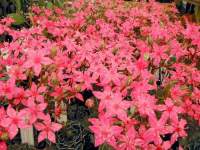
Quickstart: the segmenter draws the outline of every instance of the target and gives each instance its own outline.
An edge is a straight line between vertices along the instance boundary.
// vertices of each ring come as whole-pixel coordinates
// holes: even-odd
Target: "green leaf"
[[[144,52],[144,60],[146,61],[150,58],[150,54],[146,52],[145,54]]]
[[[123,122],[121,121],[117,121],[112,125],[116,125],[119,126],[123,125]]]
[[[51,9],[52,7],[53,9],[53,3],[52,2],[48,2],[46,6],[46,7]]]
[[[20,0],[12,0],[10,1],[14,3],[16,7],[16,11],[19,13],[22,9],[22,5],[24,5],[21,3],[24,3]]]
[[[7,76],[0,78],[0,81],[6,81],[10,78]]]
[[[107,144],[105,143],[101,145],[98,150],[113,150],[113,148]]]
[[[130,108],[130,114],[133,115],[134,115],[135,111],[136,113],[136,108],[137,107],[133,106],[131,107]]]
[[[15,25],[20,25],[24,23],[25,21],[25,19],[23,15],[16,13],[12,13],[7,15],[15,20],[16,21],[12,24]]]
[[[170,61],[176,62],[177,60],[178,59],[174,56],[173,55],[170,59],[172,60]]]
[[[62,7],[64,5],[64,1],[60,0],[55,0],[55,5],[58,7]]]
[[[200,6],[195,6],[195,14],[196,20],[199,24],[200,22]]]
[[[45,7],[46,6],[46,2],[44,1],[38,1],[37,4],[42,7]],[[34,5],[34,2],[33,3]]]
[[[21,0],[15,0],[16,4],[17,12],[20,12],[22,7],[22,5]]]

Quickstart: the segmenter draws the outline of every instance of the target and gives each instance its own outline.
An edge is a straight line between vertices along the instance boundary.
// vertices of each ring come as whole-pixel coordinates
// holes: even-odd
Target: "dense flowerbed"
[[[0,58],[0,102],[9,105],[0,107],[0,138],[2,142],[13,139],[21,128],[32,126],[39,131],[38,142],[47,139],[52,142],[56,142],[55,132],[59,131],[63,126],[56,121],[61,113],[61,102],[70,103],[74,98],[84,102],[82,92],[88,90],[92,92],[94,96],[86,100],[86,106],[93,107],[94,99],[98,99],[98,118],[89,118],[90,128],[94,134],[96,147],[106,142],[115,149],[125,150],[144,149],[168,149],[178,140],[187,136],[185,129],[187,128],[187,118],[191,117],[200,123],[200,27],[190,23],[186,20],[178,17],[177,12],[174,5],[163,5],[155,2],[143,3],[131,3],[118,0],[99,0],[86,2],[78,0],[69,5],[70,10],[63,10],[56,8],[52,10],[33,7],[33,12],[30,16],[32,27],[27,29],[15,30],[11,28],[12,19],[8,18],[0,20],[0,34],[8,33],[12,37],[9,41],[1,43]],[[57,103],[55,109],[51,110],[52,101]],[[164,138],[168,134],[168,139]]]

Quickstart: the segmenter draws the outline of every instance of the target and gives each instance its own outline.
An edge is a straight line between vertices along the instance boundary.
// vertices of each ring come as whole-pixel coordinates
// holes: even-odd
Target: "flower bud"
[[[62,111],[60,106],[57,106],[55,109],[55,116],[58,117],[59,117]]]
[[[51,56],[54,57],[57,55],[57,49],[58,48],[54,47],[51,49]]]
[[[81,84],[76,84],[74,87],[74,88],[77,92],[81,92]]]
[[[0,137],[1,140],[5,141],[9,139],[9,136],[7,132],[3,132]]]
[[[85,105],[89,108],[90,108],[94,107],[94,100],[90,98],[86,100]]]

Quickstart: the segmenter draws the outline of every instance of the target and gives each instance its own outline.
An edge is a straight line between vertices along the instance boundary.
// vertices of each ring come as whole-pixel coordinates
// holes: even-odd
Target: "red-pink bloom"
[[[10,79],[4,83],[2,82],[0,82],[0,96],[6,96],[6,98],[11,99],[14,97],[16,87],[15,82],[15,80],[11,79]]]
[[[24,106],[27,100],[26,95],[26,93],[23,88],[16,88],[16,91],[14,97],[14,102],[12,102],[16,105],[19,105],[17,104],[22,103]]]
[[[26,75],[23,73],[24,71],[22,67],[16,66],[14,66],[10,68],[9,73],[10,78],[14,79],[15,80],[19,79],[20,80],[25,80],[26,79]]]
[[[55,134],[55,132],[60,130],[62,127],[63,126],[57,123],[51,122],[51,119],[49,115],[46,115],[43,119],[45,120],[42,123],[38,122],[34,124],[35,128],[39,131],[40,131],[40,133],[38,137],[38,142],[40,142],[47,138],[47,139],[53,143],[57,142],[56,141]]]
[[[32,97],[33,98],[38,102],[44,102],[44,98],[41,94],[45,92],[46,91],[46,87],[41,85],[38,89],[37,85],[33,82],[30,89],[31,90],[27,90],[26,93],[28,97]]]
[[[108,70],[106,69],[102,69],[100,76],[100,80],[102,85],[105,85],[110,83],[111,81],[115,83],[114,84],[118,85],[119,86],[121,82],[120,79],[121,75],[117,73],[117,70],[113,68],[112,68]]]
[[[104,143],[105,142],[109,143],[113,145],[115,145],[116,140],[115,137],[119,136],[122,131],[122,128],[118,126],[112,125],[113,123],[112,119],[108,117],[105,115],[100,115],[98,119],[94,118],[90,118],[89,120],[92,124],[93,125],[89,127],[92,131],[93,132],[95,133],[95,146],[98,146]]]
[[[178,85],[176,85],[176,86],[172,88],[170,92],[172,99],[176,101],[180,99],[185,93],[186,95],[186,91],[185,90],[181,90],[180,86]]]
[[[5,111],[4,107],[1,106],[0,109],[0,123],[2,119],[3,120],[6,116],[7,117],[6,111]]]
[[[0,149],[3,150],[7,150],[7,146],[6,142],[2,141],[0,143]]]
[[[83,82],[82,89],[83,90],[87,90],[85,89],[89,90],[92,90],[93,89],[92,86],[93,83],[96,83],[95,79],[93,79],[89,72],[81,73],[83,72],[78,72],[77,71],[76,76],[77,74],[76,81],[81,82]]]
[[[158,117],[154,116],[149,117],[150,128],[145,132],[146,136],[149,135],[147,136],[151,138],[146,140],[150,141],[149,142],[153,141],[156,144],[160,144],[162,143],[162,139],[161,139],[160,135],[163,135],[169,133],[169,132],[166,128],[166,124],[165,126],[167,119],[163,114],[159,120],[157,120],[157,118]]]
[[[7,18],[4,18],[0,21],[6,24],[8,26],[9,26],[14,22],[16,21],[14,19],[10,17],[5,17]]]
[[[126,132],[126,133],[124,136],[123,134],[119,136],[120,144],[118,146],[117,150],[134,150],[138,149],[136,147],[140,145],[141,141],[138,137],[137,139],[137,133],[133,127],[130,127]]]
[[[164,141],[160,144],[155,145],[151,144],[149,145],[148,149],[153,150],[169,150],[171,148],[172,144],[171,145],[170,141]]]
[[[117,19],[116,15],[114,11],[109,9],[109,11],[108,9],[105,13],[105,15],[109,20],[113,21],[117,20]]]
[[[171,143],[173,144],[178,138],[179,137],[185,137],[187,134],[185,130],[185,127],[187,123],[186,120],[182,119],[180,120],[174,120],[172,123],[171,131],[173,131],[173,135],[171,137]]]
[[[24,112],[22,111],[18,112],[14,110],[11,106],[12,105],[9,105],[6,112],[8,117],[7,117],[0,121],[2,122],[0,123],[1,125],[2,126],[8,129],[9,137],[11,139],[12,139],[16,136],[18,132],[18,128],[25,128],[27,127],[24,121],[23,122]]]
[[[112,99],[113,95],[113,93],[109,87],[107,88],[105,88],[103,92],[95,91],[93,93],[95,97],[97,97],[100,101],[98,109],[99,112],[103,112],[102,111],[106,106],[108,102]]]
[[[5,26],[0,25],[0,34],[3,34],[5,30],[4,27]]]
[[[186,99],[182,107],[183,108],[185,113],[187,113],[191,116],[193,117],[195,112],[194,113],[193,107],[194,109],[194,105],[191,100],[187,99]]]
[[[151,140],[152,137],[151,136],[153,135],[147,134],[146,133],[147,130],[144,125],[141,125],[138,131],[138,137],[140,140],[140,144],[139,142],[140,147],[144,148],[145,149],[146,149],[149,143],[152,139]]]
[[[41,10],[38,6],[33,6],[32,9],[33,12],[37,14],[38,14],[42,11]]]
[[[27,57],[27,61],[25,63],[23,67],[26,68],[30,68],[32,67],[34,71],[36,76],[38,76],[40,74],[42,67],[42,65],[48,65],[52,63],[52,61],[49,57],[45,57],[46,53],[45,52],[41,50],[39,51],[29,50],[27,55],[28,55]]]
[[[109,116],[118,115],[116,116],[123,120],[123,118],[126,118],[126,114],[127,114],[126,110],[131,106],[131,102],[123,100],[122,101],[122,97],[120,93],[114,93],[112,99],[111,99],[107,102],[106,107],[105,105],[107,115]]]
[[[142,71],[147,68],[148,64],[144,59],[141,58],[135,62],[136,68],[137,70]]]
[[[140,114],[142,115],[155,116],[155,112],[154,111],[156,108],[155,102],[156,102],[154,98],[154,97],[151,96],[146,94],[137,94],[139,95],[135,95],[134,100],[134,102],[137,107]]]
[[[46,109],[47,105],[47,103],[43,103],[37,104],[35,103],[34,99],[30,98],[28,99],[26,105],[28,107],[23,110],[26,111],[28,124],[32,124],[38,119],[42,119],[44,115],[44,110]]]
[[[182,56],[184,55],[183,51],[180,44],[177,40],[172,40],[170,43],[171,49],[170,53],[178,59]]]
[[[196,103],[200,103],[200,90],[199,89],[195,87],[193,90],[192,96]]]
[[[64,95],[64,91],[63,87],[56,86],[54,89],[54,92],[51,93],[51,96],[58,97],[62,97],[63,93]]]
[[[154,60],[155,65],[159,65],[159,64],[162,58],[163,59],[167,59],[168,57],[168,55],[166,53],[167,47],[165,46],[159,46],[156,44],[154,44],[153,47],[153,54],[152,52],[151,56]]]
[[[170,118],[172,120],[176,120],[178,119],[178,115],[180,112],[181,114],[183,110],[182,109],[182,108],[175,105],[174,104],[170,98],[167,98],[165,101],[165,105],[162,105],[158,106],[158,107],[160,111],[164,111],[163,114],[166,118]]]

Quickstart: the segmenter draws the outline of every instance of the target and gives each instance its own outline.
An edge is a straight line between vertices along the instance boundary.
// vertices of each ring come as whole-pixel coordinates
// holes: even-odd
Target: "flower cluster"
[[[85,2],[81,0],[77,0],[70,5],[71,13],[67,11],[58,9],[52,10],[34,7],[30,19],[33,25],[30,29],[13,30],[10,26],[10,19],[1,20],[0,28],[2,33],[6,32],[13,37],[12,42],[4,42],[0,52],[0,100],[9,104],[8,108],[2,107],[0,115],[1,139],[6,134],[11,139],[15,138],[19,128],[25,128],[32,125],[41,133],[38,138],[39,142],[46,138],[55,143],[55,132],[60,129],[61,125],[51,120],[52,114],[60,115],[57,107],[53,113],[48,108],[52,100],[59,105],[62,101],[69,102],[74,99],[85,101],[81,93],[89,89],[98,100],[98,118],[89,118],[91,124],[90,128],[95,136],[95,145],[98,146],[106,142],[115,149],[125,150],[144,149],[169,149],[178,139],[187,135],[185,131],[187,122],[185,118],[186,114],[200,122],[200,113],[199,109],[200,93],[200,27],[190,23],[176,16],[177,11],[173,5],[162,5],[155,2],[143,3],[130,3],[119,0],[111,1],[100,0]],[[170,135],[168,139],[164,137]]]

